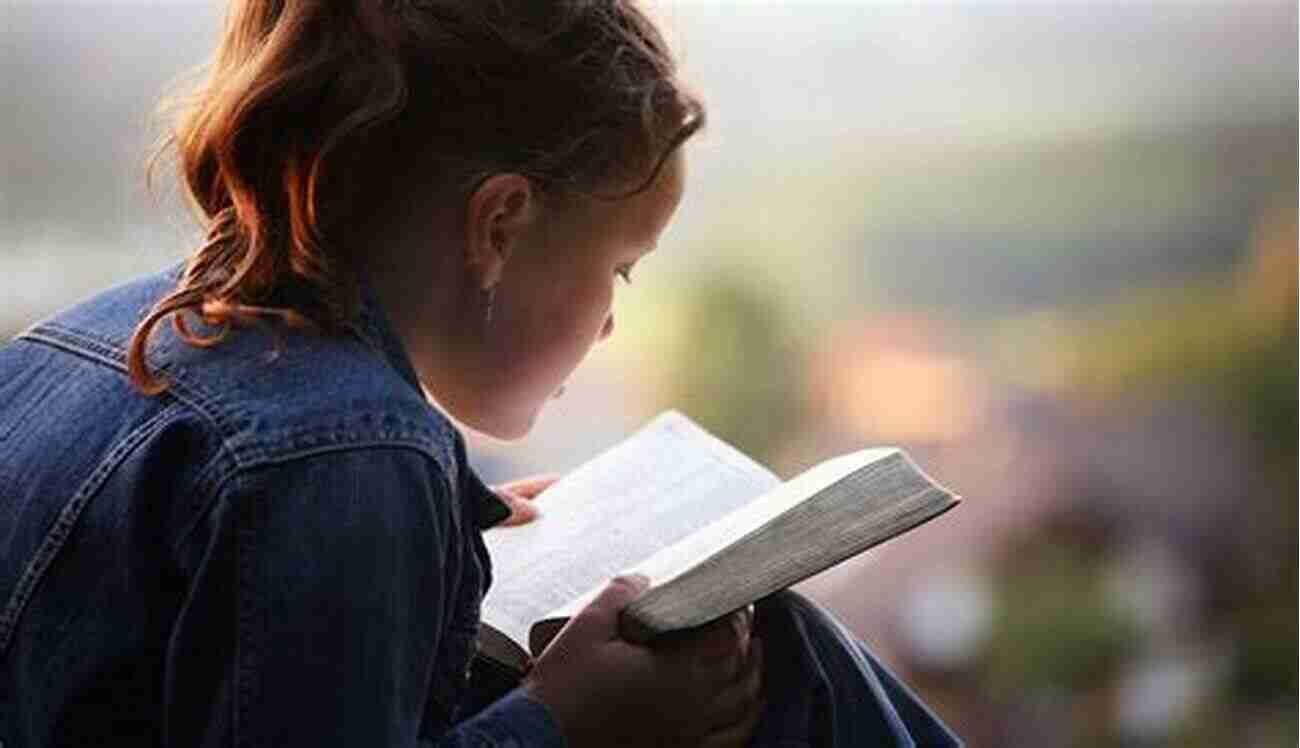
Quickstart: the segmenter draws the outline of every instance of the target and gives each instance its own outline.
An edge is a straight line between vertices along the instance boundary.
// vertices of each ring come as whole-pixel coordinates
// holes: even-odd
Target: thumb
[[[631,602],[648,589],[650,585],[649,578],[643,574],[627,574],[614,577],[578,614],[576,618],[584,620],[589,625],[609,629],[611,636],[616,636],[619,613]]]

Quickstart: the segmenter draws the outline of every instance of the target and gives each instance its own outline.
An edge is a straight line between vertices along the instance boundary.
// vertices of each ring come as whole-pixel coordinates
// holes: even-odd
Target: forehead
[[[671,219],[684,193],[685,179],[685,164],[681,149],[677,149],[664,163],[654,182],[644,190],[629,197],[613,201],[598,201],[604,204],[609,220],[617,225],[612,227],[625,241],[638,246],[653,246]]]

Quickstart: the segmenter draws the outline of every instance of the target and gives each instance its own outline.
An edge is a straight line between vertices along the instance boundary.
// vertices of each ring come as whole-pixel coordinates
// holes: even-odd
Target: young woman
[[[184,184],[208,229],[206,242],[181,266],[111,290],[33,327],[0,351],[0,745],[43,746],[114,742],[168,745],[839,745],[953,743],[953,735],[844,628],[806,600],[784,592],[716,623],[644,648],[617,637],[617,613],[647,582],[618,578],[543,653],[522,683],[492,683],[473,657],[479,603],[492,575],[480,532],[501,521],[527,519],[526,497],[546,481],[525,481],[489,490],[467,465],[462,436],[431,400],[463,425],[505,439],[519,438],[593,345],[612,333],[614,287],[655,245],[682,196],[686,175],[682,144],[703,125],[703,107],[679,82],[661,36],[631,0],[235,0],[208,79],[184,102],[172,138]]]

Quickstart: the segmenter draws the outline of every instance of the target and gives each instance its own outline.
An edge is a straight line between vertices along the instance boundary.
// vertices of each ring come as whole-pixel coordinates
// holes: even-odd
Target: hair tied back
[[[175,147],[177,172],[208,238],[190,257],[175,289],[156,304],[135,329],[127,359],[132,380],[144,393],[159,393],[168,386],[148,367],[146,345],[157,323],[169,317],[179,337],[194,346],[214,346],[240,326],[263,321],[333,333],[352,320],[359,302],[358,273],[367,228],[398,220],[425,200],[463,194],[486,174],[509,172],[529,176],[542,191],[619,197],[647,188],[676,148],[704,125],[704,106],[677,80],[674,62],[659,31],[632,0],[232,0],[218,49],[200,84],[174,100],[175,119],[150,168],[168,147]]]

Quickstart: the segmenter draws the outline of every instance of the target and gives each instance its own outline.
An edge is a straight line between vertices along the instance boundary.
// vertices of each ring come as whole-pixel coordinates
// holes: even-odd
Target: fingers
[[[587,606],[582,609],[574,620],[585,619],[610,627],[613,634],[617,635],[618,615],[629,603],[649,588],[650,583],[649,578],[642,574],[628,574],[614,577],[607,584]]]
[[[541,474],[507,482],[494,487],[500,490],[507,490],[517,494],[526,499],[532,499],[549,487],[561,477],[556,474]]]
[[[659,677],[669,681],[679,698],[695,707],[682,715],[682,721],[667,727],[670,733],[677,735],[674,745],[696,745],[707,736],[707,746],[744,745],[756,723],[763,686],[764,656],[761,639],[750,636],[748,628],[752,614],[742,609],[703,626],[670,634],[655,641],[652,649]]]
[[[709,733],[697,744],[699,748],[742,748],[749,745],[762,714],[765,702],[760,699],[755,699],[749,706],[740,720],[732,724]]]
[[[688,699],[698,705],[695,714],[681,729],[696,739],[705,734],[721,730],[744,720],[762,692],[764,654],[761,641],[755,637],[750,644],[750,652],[747,657],[736,653],[726,660],[692,660],[685,676],[678,676],[678,688],[690,695]],[[681,657],[681,653],[673,653],[672,657]]]
[[[499,526],[515,526],[525,524],[537,518],[541,512],[531,501],[555,482],[560,476],[553,474],[541,474],[496,485],[491,488],[510,509],[510,514]]]
[[[753,629],[754,613],[754,606],[750,604],[732,614],[728,618],[735,638],[742,653],[747,653]]]
[[[753,618],[752,605],[694,628],[672,633],[662,638],[660,646],[690,656],[706,660],[734,657],[738,654],[743,658],[750,638]]]
[[[696,745],[700,748],[740,748],[749,745],[766,703],[762,693],[763,650],[761,639],[755,638],[751,644],[751,654],[737,682],[721,694],[715,710],[712,726]]]
[[[712,704],[712,711],[708,726],[714,730],[721,729],[743,720],[755,703],[762,696],[763,664],[764,657],[762,641],[756,637],[751,643],[751,650],[733,680],[717,692]]]
[[[535,519],[540,515],[540,511],[531,501],[526,498],[504,489],[499,488],[494,491],[510,509],[510,515],[498,526],[515,526],[525,524]]]

